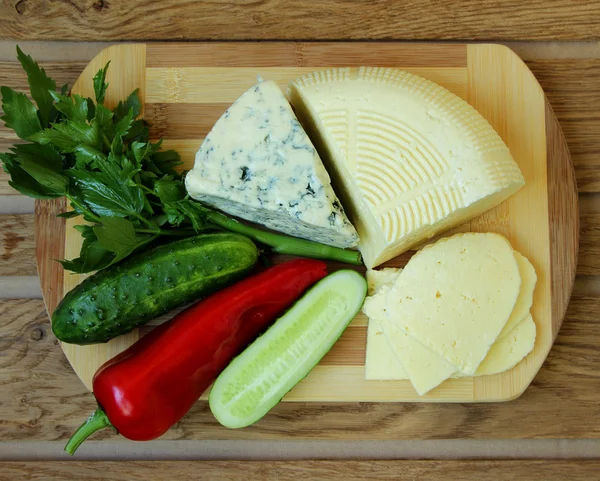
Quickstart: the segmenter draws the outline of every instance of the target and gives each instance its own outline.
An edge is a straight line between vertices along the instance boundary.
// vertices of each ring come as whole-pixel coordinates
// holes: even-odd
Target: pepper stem
[[[81,425],[71,437],[67,443],[64,449],[68,454],[73,455],[78,448],[90,435],[99,430],[108,427],[113,427],[107,416],[99,406],[94,413]]]
[[[255,241],[271,247],[272,252],[280,254],[294,255],[334,261],[357,265],[362,265],[362,258],[360,252],[330,246],[303,239],[282,235],[275,233],[262,230],[240,222],[212,210],[208,215],[208,220],[212,223],[226,230],[247,236]]]

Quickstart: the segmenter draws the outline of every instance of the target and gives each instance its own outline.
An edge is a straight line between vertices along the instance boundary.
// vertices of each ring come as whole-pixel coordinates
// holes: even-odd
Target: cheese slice
[[[358,69],[343,68],[317,72],[298,78],[290,87],[290,100],[301,122],[309,133],[324,160],[338,192],[360,236],[359,247],[367,267],[371,268],[495,206],[517,191],[524,183],[524,179],[508,148],[487,121],[466,102],[442,87],[425,79],[397,69],[362,67]]]
[[[533,301],[533,296],[537,280],[537,276],[533,266],[526,257],[515,251],[513,252],[518,265],[519,272],[521,279],[521,287],[520,292],[510,317],[498,337],[501,339],[507,336],[519,324],[527,317],[531,308]]]
[[[399,362],[417,393],[421,396],[440,385],[444,381],[451,377],[457,370],[456,366],[448,362],[441,356],[432,351],[427,347],[412,337],[408,332],[399,330],[397,326],[389,321],[389,319],[385,319],[380,322],[386,337],[396,358]]]
[[[383,286],[391,286],[398,276],[402,271],[402,268],[382,268],[384,269],[377,270],[369,269],[366,273],[366,277],[368,288],[368,296],[374,296]]]
[[[365,380],[387,380],[408,379],[407,375],[395,353],[383,330],[381,323],[381,319],[367,315],[363,304],[363,311],[369,318],[367,332],[367,343],[365,365]],[[365,273],[368,286],[367,311],[370,311],[368,306],[372,301],[372,296],[374,296],[384,287],[388,288],[395,280],[401,271],[401,269],[393,268],[386,268],[379,270],[369,270]],[[385,302],[385,296],[382,297]]]
[[[411,383],[419,395],[424,395],[450,377],[458,370],[451,364],[416,340],[405,331],[401,331],[386,316],[386,298],[391,285],[380,286],[374,295],[367,298],[363,305],[363,311],[369,319],[365,376],[367,380],[377,380],[410,379]]]
[[[396,354],[382,327],[380,319],[374,318],[369,318],[367,337],[367,344],[365,368],[365,380],[399,380],[408,379],[408,376]]]
[[[357,244],[358,238],[331,186],[330,179],[316,150],[295,116],[289,104],[277,84],[266,80],[249,89],[219,119],[205,139],[196,155],[194,168],[186,176],[186,187],[191,197],[228,213],[290,235],[338,247],[351,247]]]
[[[405,332],[430,349],[465,374],[472,375],[483,360],[509,318],[519,294],[521,283],[518,267],[511,245],[503,236],[491,233],[465,233],[442,239],[436,243],[426,247],[413,256],[386,294],[385,311],[387,318],[399,330]]]
[[[528,314],[508,335],[497,341],[491,348],[488,354],[475,373],[475,376],[488,375],[496,374],[511,369],[515,366],[533,350],[536,337],[536,326],[531,314]]]

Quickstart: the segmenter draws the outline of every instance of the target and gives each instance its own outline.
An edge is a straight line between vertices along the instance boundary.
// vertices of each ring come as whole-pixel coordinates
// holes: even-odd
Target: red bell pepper
[[[161,436],[175,423],[180,420],[234,357],[264,331],[312,285],[326,275],[326,264],[320,261],[305,259],[297,259],[275,266],[216,293],[185,310],[141,339],[126,350],[100,367],[93,379],[93,391],[99,406],[95,413],[75,432],[64,449],[71,455],[87,437],[99,429],[111,427],[130,440],[150,440]]]

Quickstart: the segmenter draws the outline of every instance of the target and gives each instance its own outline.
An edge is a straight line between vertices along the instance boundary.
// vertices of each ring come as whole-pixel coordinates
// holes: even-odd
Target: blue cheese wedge
[[[317,152],[277,84],[266,80],[246,91],[220,118],[205,139],[196,155],[194,168],[186,176],[186,187],[191,197],[230,214],[289,235],[343,248],[357,246],[358,236],[331,186],[330,178]]]

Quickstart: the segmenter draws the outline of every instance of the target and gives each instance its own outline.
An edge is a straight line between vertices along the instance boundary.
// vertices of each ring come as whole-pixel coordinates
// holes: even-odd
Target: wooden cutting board
[[[536,268],[538,279],[532,311],[538,329],[534,351],[511,371],[499,375],[449,380],[422,398],[417,395],[408,381],[365,381],[364,376],[367,319],[360,313],[332,350],[302,383],[285,396],[287,401],[406,401],[461,402],[502,401],[516,398],[526,389],[546,358],[562,322],[573,284],[578,250],[578,204],[572,164],[561,130],[540,86],[524,63],[510,49],[497,45],[365,43],[221,43],[118,45],[102,51],[86,68],[73,88],[73,92],[93,97],[92,76],[109,61],[107,106],[111,107],[138,87],[144,104],[144,117],[150,122],[152,138],[165,138],[163,147],[175,149],[181,154],[185,169],[192,168],[195,152],[216,120],[237,97],[256,82],[257,76],[275,80],[284,88],[293,79],[312,70],[344,66],[381,66],[401,68],[435,81],[466,100],[486,117],[508,145],[526,180],[526,186],[503,204],[457,229],[463,231],[493,231],[505,235],[517,250],[529,258]],[[37,202],[36,230],[38,266],[47,309],[51,313],[65,293],[84,278],[65,272],[54,259],[77,257],[82,240],[73,227],[80,219],[60,220],[54,215],[65,210],[66,203],[62,200]],[[102,345],[78,346],[63,344],[63,349],[74,369],[89,389],[94,371],[104,362],[130,345],[166,318],[161,318],[140,329]],[[409,253],[389,262],[385,266],[403,266],[410,257]]]

